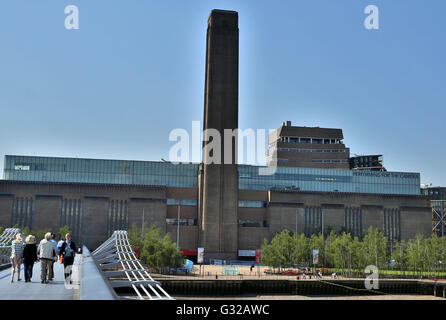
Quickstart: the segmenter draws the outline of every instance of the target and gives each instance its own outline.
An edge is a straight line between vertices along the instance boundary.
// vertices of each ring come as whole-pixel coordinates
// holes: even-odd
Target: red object
[[[135,252],[136,258],[139,259],[140,257],[140,246],[134,246],[134,248],[133,248]]]
[[[180,253],[181,251],[182,255],[187,256],[197,256],[197,250],[195,249],[196,250],[190,249],[180,249]]]
[[[256,255],[255,260],[257,264],[260,264],[261,256],[261,249],[256,249]]]
[[[319,269],[319,271],[323,274],[328,274],[328,269]]]
[[[436,278],[433,280],[436,282],[439,280]]]
[[[286,270],[282,272],[282,275],[297,275],[298,273],[297,271],[291,270]]]

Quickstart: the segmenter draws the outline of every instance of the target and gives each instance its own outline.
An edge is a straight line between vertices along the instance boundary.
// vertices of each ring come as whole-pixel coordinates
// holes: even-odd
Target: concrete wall
[[[135,223],[138,227],[142,226],[142,220],[147,227],[154,225],[160,228],[164,232],[166,232],[166,217],[167,207],[165,199],[155,200],[157,199],[132,199],[130,203],[129,222],[129,228]]]
[[[30,227],[32,231],[49,230],[55,232],[67,222],[61,220],[62,214],[62,202],[67,199],[74,199],[80,203],[79,216],[67,218],[70,228],[80,237],[72,239],[78,243],[83,243],[92,250],[108,238],[109,210],[111,201],[122,200],[127,201],[129,206],[128,215],[128,227],[135,223],[141,227],[143,208],[145,213],[145,221],[148,225],[155,224],[166,233],[166,187],[115,185],[70,183],[59,183],[4,181],[0,181],[0,226],[11,227],[14,199],[30,199],[34,201],[34,212],[31,221],[21,219],[25,224],[18,227]],[[77,213],[69,212],[70,216]],[[73,230],[79,228],[81,230]]]
[[[426,237],[430,237],[432,233],[432,209],[428,208],[404,207],[400,209],[401,240],[407,240],[411,238],[418,233],[420,233]]]
[[[10,194],[0,194],[0,226],[7,227],[12,227],[12,223],[11,220],[14,195]]]
[[[60,219],[56,219],[55,218],[55,214],[60,213],[56,216],[59,217],[61,210],[61,201],[62,197],[36,196],[35,207],[35,212],[33,222],[33,230],[39,230],[46,229],[57,230],[60,226]]]
[[[382,229],[383,227],[383,206],[377,205],[362,205],[361,207],[362,223],[362,228],[363,232],[366,232],[369,227],[378,228]]]
[[[297,215],[297,233],[305,232],[305,211],[309,208],[320,208],[323,213],[325,229],[330,226],[338,230],[344,227],[345,213],[344,208],[353,208],[360,210],[363,233],[371,226],[381,229],[384,227],[384,210],[397,210],[400,216],[399,225],[401,239],[406,240],[414,237],[417,232],[429,237],[431,233],[432,217],[429,199],[425,196],[399,196],[329,192],[279,191],[253,191],[239,190],[239,199],[265,201],[266,208],[238,208],[237,220],[266,221],[266,227],[236,227],[236,234],[229,232],[222,232],[223,241],[232,242],[236,239],[236,249],[251,250],[261,247],[264,238],[271,239],[276,233],[286,229],[295,232]],[[171,238],[176,241],[176,226],[166,226],[166,218],[177,219],[177,205],[166,205],[166,198],[188,199],[197,194],[196,189],[185,189],[183,194],[180,187],[171,189],[166,187],[89,184],[40,183],[9,181],[2,180],[0,184],[0,226],[10,227],[14,199],[33,199],[35,206],[32,227],[34,231],[49,228],[56,231],[65,223],[61,221],[61,203],[67,199],[74,199],[82,203],[82,215],[80,223],[79,239],[74,239],[82,242],[92,249],[108,238],[109,211],[111,201],[124,200],[128,202],[128,228],[135,222],[140,228],[142,221],[142,213],[144,208],[144,219],[147,224],[155,224],[165,232],[171,233]],[[194,206],[181,206],[181,218],[198,219],[198,226],[180,226],[180,247],[184,249],[195,249],[200,246],[198,208]],[[226,229],[220,229],[219,220],[215,220],[214,226],[217,233]],[[230,230],[234,229],[232,224]]]
[[[280,231],[285,228],[295,232],[295,224],[291,220],[291,216],[295,215],[299,208],[306,207],[322,207],[324,224],[324,229],[331,225],[336,231],[346,227],[345,222],[345,208],[353,208],[360,209],[361,217],[361,224],[362,232],[366,232],[370,226],[383,230],[384,224],[384,210],[387,209],[395,210],[400,212],[400,222],[399,224],[401,239],[407,239],[415,237],[416,233],[421,233],[426,236],[431,236],[432,220],[432,215],[428,196],[398,195],[369,194],[329,192],[288,191],[269,191],[268,196],[268,222],[270,226],[270,235]],[[298,233],[301,230],[298,225]],[[300,214],[297,219],[300,220]]]
[[[344,206],[343,204],[335,205],[330,205],[324,204],[326,205],[322,205],[323,225],[323,229],[330,227],[334,229],[335,231],[339,231],[344,227],[345,227],[344,221],[344,217],[345,213]]]
[[[82,219],[82,240],[87,247],[92,248],[96,248],[107,238],[103,235],[107,235],[107,225],[109,202],[109,198],[89,197],[84,199]],[[72,240],[76,242],[76,238]]]
[[[179,235],[179,248],[184,249],[196,250],[198,247],[198,226],[180,226]],[[167,225],[167,231],[169,234],[172,241],[177,242],[177,226],[171,225]]]
[[[269,228],[247,228],[239,227],[239,241],[238,248],[241,250],[254,250],[260,248],[265,238],[269,240]]]
[[[302,206],[296,205],[282,205],[275,204],[268,206],[267,215],[268,219],[269,231],[269,239],[271,239],[276,233],[280,233],[285,229],[295,232],[296,228],[296,223],[297,221],[298,231],[303,232],[304,210]]]

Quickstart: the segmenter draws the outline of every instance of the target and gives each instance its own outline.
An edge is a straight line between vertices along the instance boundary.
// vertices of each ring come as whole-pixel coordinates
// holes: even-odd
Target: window
[[[262,201],[255,201],[243,200],[239,200],[238,202],[238,206],[244,208],[262,208],[266,206],[266,203]]]
[[[166,220],[166,224],[169,225],[192,226],[196,226],[197,224],[197,219],[175,219],[167,218]]]
[[[256,227],[260,228],[262,227],[266,227],[268,226],[266,221],[263,220],[259,221],[243,220],[239,219],[239,227]]]
[[[167,201],[167,205],[179,205],[177,204],[184,206],[196,206],[197,204],[197,200],[193,199],[176,199],[168,198]]]

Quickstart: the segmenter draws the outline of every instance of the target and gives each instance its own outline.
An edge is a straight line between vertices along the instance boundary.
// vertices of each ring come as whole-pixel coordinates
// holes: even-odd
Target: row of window
[[[93,173],[71,172],[43,171],[18,171],[4,170],[4,179],[9,180],[34,181],[63,182],[86,183],[122,184],[151,185],[160,185],[174,187],[197,187],[198,183],[197,175],[193,176],[175,175],[161,175],[157,174],[147,175],[140,175],[104,173]]]
[[[420,194],[420,175],[412,173],[380,172],[360,172],[349,170],[336,170],[309,168],[276,167],[271,174],[263,174],[261,170],[267,171],[268,167],[238,165],[240,189],[250,189],[252,185],[254,190],[267,190],[271,188],[279,188],[297,187],[303,190],[314,191],[329,191],[338,190],[342,192],[358,192],[404,194]],[[198,187],[198,166],[182,164],[175,166],[171,164],[149,162],[146,168],[150,174],[144,175],[136,174],[131,169],[129,174],[105,173],[64,172],[60,171],[27,171],[26,161],[17,161],[18,165],[22,166],[20,170],[5,169],[4,178],[8,180],[39,181],[86,183],[126,184],[149,185],[161,185],[171,187]],[[339,185],[328,184],[324,181],[346,182]],[[15,158],[9,156],[9,163],[6,167],[10,167]],[[317,184],[307,184],[306,181],[321,182]],[[77,163],[77,159],[70,159],[65,161]],[[141,162],[135,162],[133,166],[142,166]],[[184,205],[197,205],[193,203],[184,203]],[[279,161],[289,161],[286,159],[279,159]],[[160,173],[159,168],[164,168]],[[98,159],[95,163],[101,163]]]
[[[266,207],[266,202],[262,201],[253,201],[243,200],[239,200],[238,203],[238,207],[243,208],[262,208]]]
[[[167,218],[166,220],[166,224],[169,225],[174,225],[179,226],[177,225],[184,226],[196,226],[198,221],[197,219],[179,219]]]
[[[346,163],[349,161],[347,160],[331,159],[326,159],[322,160],[316,159],[312,159],[312,162],[317,163]]]
[[[344,153],[347,151],[344,149],[310,149],[292,148],[278,148],[278,151],[282,151],[299,152],[315,152],[320,153],[324,152],[328,153],[332,152],[337,153]]]
[[[239,227],[252,227],[261,228],[265,228],[269,226],[267,222],[268,221],[262,220],[258,221],[248,220],[243,220],[239,219],[238,221]]]
[[[172,205],[189,206],[197,206],[197,200],[195,199],[178,199],[168,198],[167,201],[167,205]]]
[[[199,223],[197,219],[183,219],[167,218],[166,220],[166,224],[169,225],[176,226],[180,225],[181,226],[195,226]],[[259,221],[247,220],[243,220],[239,219],[238,221],[239,227],[257,227],[261,228],[268,227],[268,225],[267,221],[263,220]]]
[[[284,142],[302,143],[317,144],[338,144],[342,143],[342,141],[338,139],[332,139],[312,138],[292,137],[281,137],[280,136],[279,141]]]
[[[11,156],[7,155],[5,158],[5,169],[19,171],[44,171],[67,172],[96,173],[117,174],[150,175],[155,172],[160,175],[170,175],[168,174],[191,176],[196,176],[198,168],[198,164],[186,164],[176,165],[169,162],[141,161],[112,160],[92,159],[62,158],[39,157],[23,156]]]

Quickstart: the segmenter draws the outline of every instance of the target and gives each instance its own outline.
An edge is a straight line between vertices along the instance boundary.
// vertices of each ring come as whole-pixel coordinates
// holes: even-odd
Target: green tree
[[[0,234],[3,233],[3,232],[5,228],[1,226],[0,227]]]
[[[281,261],[281,266],[283,267],[287,267],[291,266],[294,262],[295,255],[294,252],[292,237],[290,231],[289,231],[285,229],[280,233],[275,236],[272,242],[278,249],[280,253]]]
[[[351,244],[352,264],[352,268],[358,272],[359,270],[359,274],[362,274],[361,270],[365,269],[366,263],[366,256],[364,250],[364,243],[358,238],[360,237],[354,237],[352,242]]]
[[[34,231],[30,231],[32,232],[30,233],[36,237],[36,242],[37,244],[42,240],[45,238],[45,234],[52,231],[49,229],[42,229],[40,230]]]
[[[69,226],[67,225],[64,226],[60,228],[59,227],[58,233],[63,241],[64,238],[65,240],[65,236],[67,233],[71,234],[72,232]]]
[[[410,268],[415,272],[420,271],[422,270],[424,250],[423,241],[424,237],[420,234],[417,234],[415,238],[416,239],[410,239],[407,244],[407,261],[409,268]]]
[[[291,234],[291,232],[285,229],[281,233],[277,233],[273,238],[270,243],[265,239],[262,248],[262,264],[270,266],[273,268],[278,268],[287,267],[305,261],[307,252],[306,238],[305,235]]]
[[[262,252],[261,263],[264,265],[271,266],[269,267],[275,268],[279,267],[281,264],[279,252],[276,249],[270,242],[269,244],[267,239],[264,239],[264,243],[261,247]]]
[[[333,260],[336,268],[342,268],[342,273],[344,274],[347,267],[351,272],[352,258],[352,250],[351,245],[352,239],[350,234],[343,232],[341,236],[337,236],[333,244]]]
[[[369,227],[369,228],[363,239],[364,249],[365,255],[366,253],[365,261],[367,265],[374,265],[380,269],[385,266],[386,262],[387,243],[387,239],[381,231],[377,228]]]
[[[331,231],[325,239],[324,248],[325,257],[324,257],[326,266],[335,266],[335,262],[336,250],[337,240],[338,236],[334,230],[331,230]]]
[[[149,229],[145,230],[143,244],[141,251],[141,260],[146,264],[158,270],[158,272],[165,272],[170,267],[176,268],[182,265],[184,258],[176,245],[170,238],[169,233],[162,237],[162,233],[161,229],[151,225]]]
[[[306,235],[302,233],[300,234],[294,234],[291,240],[292,242],[292,248],[293,264],[307,263],[308,265],[312,265],[312,260],[310,250],[310,243],[309,239],[305,236]],[[311,258],[311,263],[310,261]]]
[[[407,263],[406,245],[405,241],[399,241],[401,242],[396,241],[393,249],[392,252],[391,260],[395,260],[395,266],[398,270],[403,271]]]
[[[138,227],[136,223],[133,223],[130,230],[128,231],[128,235],[129,241],[132,246],[140,246],[140,248],[143,244],[143,237],[141,228]],[[145,229],[147,229],[146,225],[145,227],[144,225]]]
[[[423,270],[436,274],[438,269],[440,266],[440,262],[442,258],[441,245],[441,241],[436,234],[433,234],[431,238],[427,238],[423,239],[424,254],[423,265]]]
[[[25,237],[29,235],[30,233],[30,229],[27,225],[27,227],[23,228],[22,232]]]

